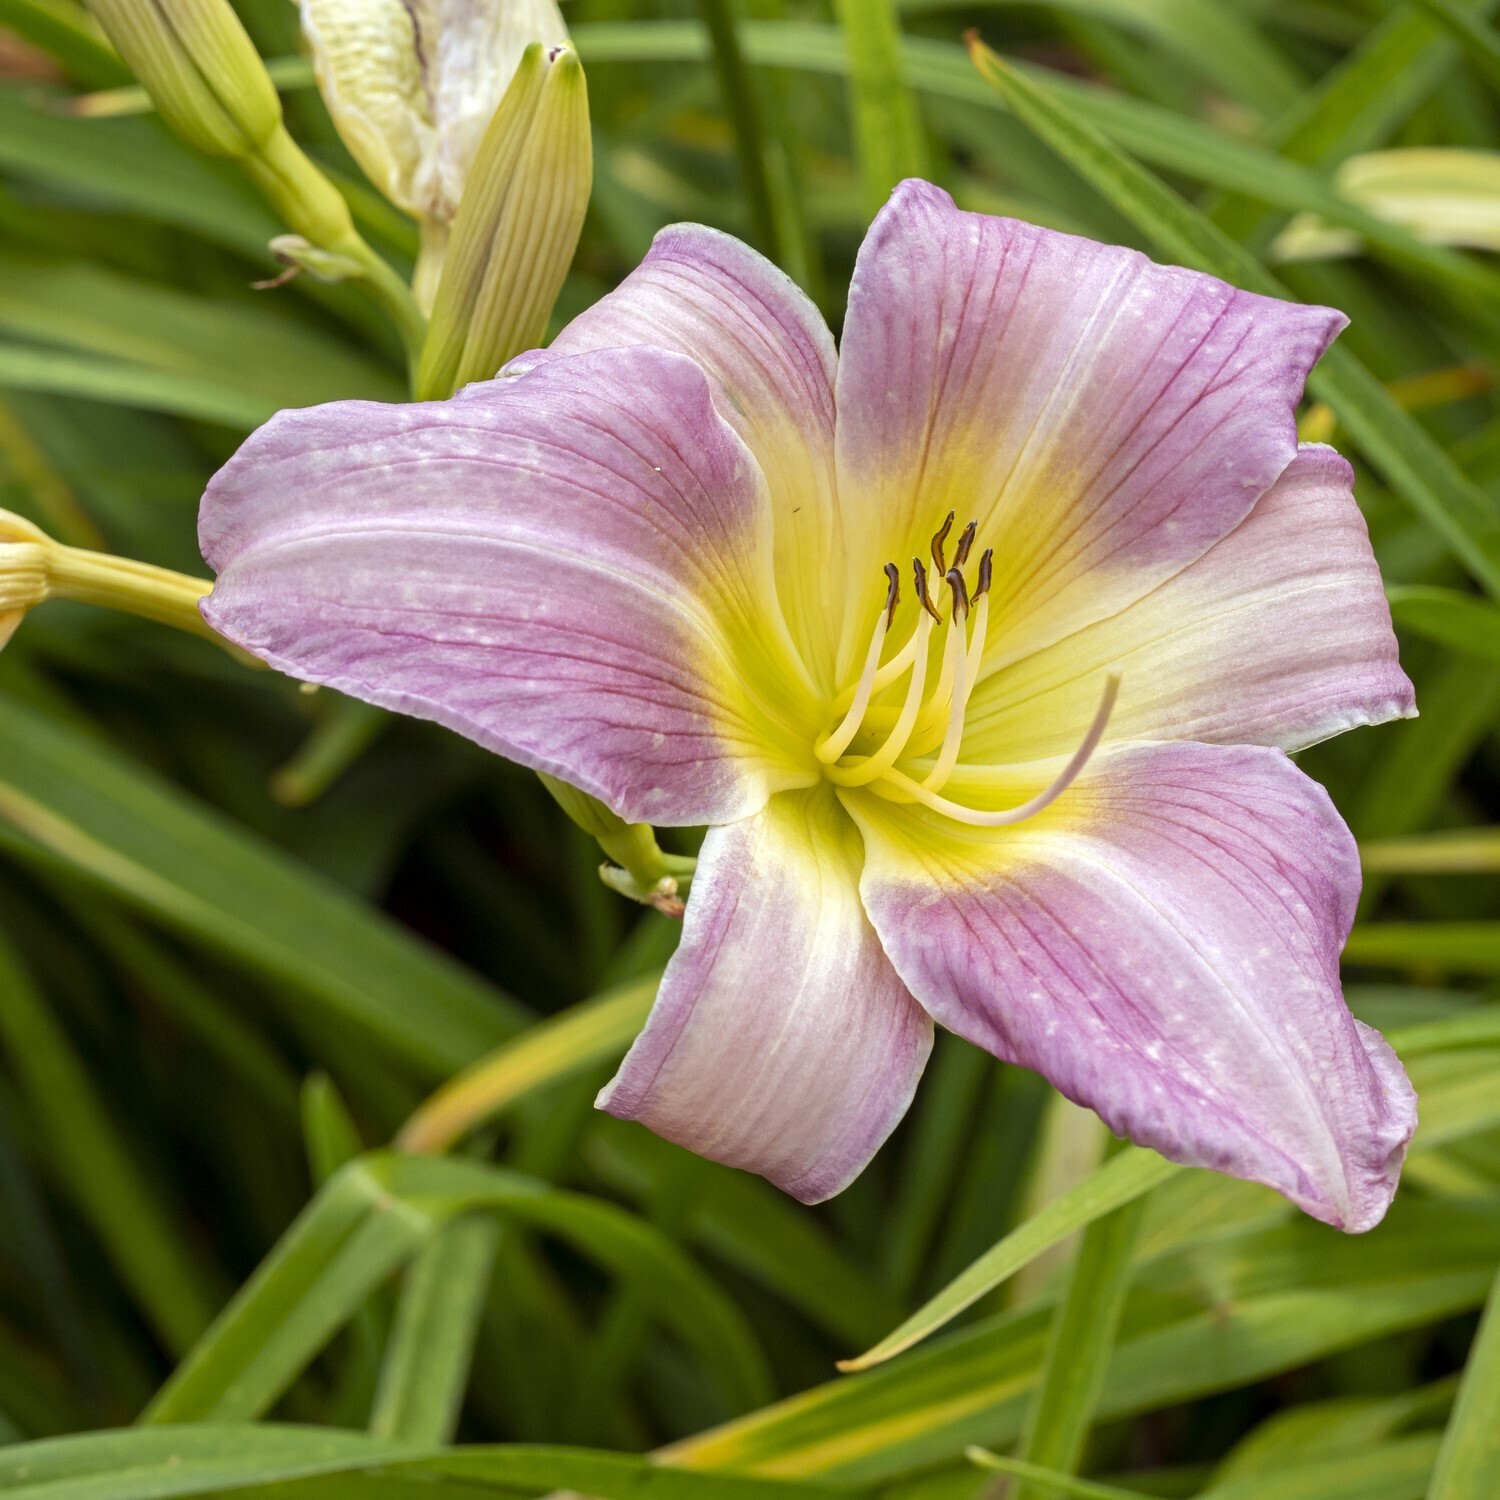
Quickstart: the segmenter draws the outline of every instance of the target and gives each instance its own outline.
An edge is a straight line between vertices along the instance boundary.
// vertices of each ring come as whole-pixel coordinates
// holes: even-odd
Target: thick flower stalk
[[[555,0],[412,0],[300,0],[303,30],[312,52],[320,88],[340,135],[371,181],[393,202],[414,216],[422,227],[423,248],[414,289],[424,311],[432,306],[449,232],[485,133],[529,45],[538,41],[548,48],[566,41],[568,33]]]
[[[663,231],[643,265],[552,344],[447,401],[400,408],[353,402],[279,415],[213,480],[202,509],[201,543],[219,578],[203,610],[218,630],[293,675],[439,722],[599,799],[626,822],[708,826],[680,942],[649,1020],[600,1103],[712,1158],[759,1171],[807,1202],[835,1194],[860,1171],[910,1103],[937,1021],[1005,1059],[1037,1069],[1116,1130],[1171,1157],[1271,1184],[1316,1217],[1359,1231],[1384,1214],[1415,1122],[1414,1096],[1389,1046],[1345,1009],[1337,967],[1360,884],[1355,846],[1323,790],[1292,766],[1286,752],[1414,710],[1346,462],[1329,448],[1297,446],[1293,414],[1307,372],[1344,322],[1337,312],[1267,300],[1132,252],[956,209],[938,189],[909,181],[877,218],[856,266],[841,350],[793,283],[734,239],[691,225]]]

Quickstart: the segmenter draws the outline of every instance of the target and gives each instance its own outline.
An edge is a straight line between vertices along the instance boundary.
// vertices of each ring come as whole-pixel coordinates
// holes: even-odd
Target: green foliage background
[[[1107,1149],[1099,1128],[1029,1076],[944,1037],[910,1119],[852,1190],[814,1211],[591,1109],[639,1017],[678,929],[617,899],[595,878],[599,854],[527,775],[430,726],[390,719],[242,665],[206,642],[66,603],[37,609],[0,657],[0,1493],[35,1500],[253,1493],[321,1500],[582,1492],[600,1497],[999,1496],[1004,1482],[967,1448],[1023,1449],[1045,1466],[1026,1494],[1213,1496],[1223,1500],[1483,1500],[1500,1495],[1500,1313],[1475,1330],[1500,1260],[1500,837],[1500,609],[1500,273],[1484,255],[1431,244],[1340,196],[1332,171],[1349,155],[1401,144],[1500,149],[1500,49],[1491,0],[1056,0],[1040,3],[855,0],[576,0],[566,8],[589,79],[597,151],[594,202],[560,320],[623,277],[663,223],[695,218],[748,238],[783,263],[837,324],[855,247],[894,178],[920,169],[974,209],[1011,213],[1345,309],[1354,322],[1316,378],[1310,424],[1351,454],[1423,717],[1346,737],[1305,755],[1363,841],[1368,897],[1347,958],[1354,1009],[1390,1033],[1419,1087],[1423,1122],[1397,1203],[1380,1229],[1351,1240],[1297,1215],[1267,1191]],[[0,502],[65,539],[196,572],[196,499],[242,435],[283,405],[405,394],[395,337],[358,290],[310,280],[256,293],[277,224],[232,167],[193,157],[126,93],[121,115],[75,118],[68,99],[131,81],[71,0],[0,0]],[[236,4],[282,84],[292,131],[346,191],[367,239],[408,270],[416,233],[360,180],[321,108],[286,0]],[[481,1078],[497,1108],[446,1158],[386,1149],[425,1095],[499,1047]],[[1272,265],[1276,232],[1305,210],[1361,234],[1356,257]],[[937,1297],[913,1331],[945,1330],[863,1374],[834,1372]],[[960,41],[969,25],[1019,70],[980,76]]]

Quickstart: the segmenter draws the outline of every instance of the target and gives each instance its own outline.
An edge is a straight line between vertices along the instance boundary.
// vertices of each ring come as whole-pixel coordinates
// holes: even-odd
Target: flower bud
[[[552,46],[568,36],[555,0],[353,0],[300,0],[303,29],[312,51],[320,88],[341,137],[370,179],[391,200],[423,222],[429,244],[439,243],[457,211],[478,147],[528,44],[539,41]]]
[[[31,523],[9,512],[0,510],[0,647],[7,642],[30,608],[48,597],[47,549],[51,544],[45,533]]]
[[[470,380],[492,378],[506,361],[541,342],[554,304],[568,272],[586,212],[591,185],[592,159],[586,86],[582,67],[571,48],[533,45],[526,52],[480,146],[450,239],[418,373],[417,392],[420,398],[445,397]]]
[[[30,609],[50,599],[60,598],[100,605],[175,626],[214,639],[219,639],[199,614],[198,603],[211,587],[211,582],[134,560],[60,544],[24,517],[0,509],[0,647],[5,644]]]
[[[259,150],[281,125],[282,113],[278,95],[259,55],[228,0],[87,0],[91,10],[150,96],[169,128],[205,154],[240,158]]]

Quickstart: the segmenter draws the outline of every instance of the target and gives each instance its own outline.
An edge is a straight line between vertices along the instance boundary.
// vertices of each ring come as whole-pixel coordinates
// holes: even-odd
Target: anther
[[[931,553],[935,566],[936,573],[939,577],[945,574],[948,566],[945,559],[945,543],[955,521],[955,513],[951,508],[943,523],[933,537],[931,544]]]
[[[886,562],[883,570],[888,580],[888,591],[885,609],[886,629],[891,629],[900,598],[900,572],[895,562]]]
[[[918,596],[923,609],[934,620],[941,624],[941,619],[929,596],[927,581],[927,570],[920,559],[913,557],[914,574]],[[939,550],[935,540],[934,551]]]
[[[993,548],[986,548],[979,563],[977,585],[972,598],[976,600],[990,591],[992,576]]]
[[[958,542],[953,562],[954,567],[961,568],[965,566],[974,542],[977,530],[977,520],[971,520],[962,533]]]
[[[945,578],[952,592],[953,602],[952,619],[956,622],[966,619],[969,613],[970,603],[965,578],[957,565],[947,571]]]

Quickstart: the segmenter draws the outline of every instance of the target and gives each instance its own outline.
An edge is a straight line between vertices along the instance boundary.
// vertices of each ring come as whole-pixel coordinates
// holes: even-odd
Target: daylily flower
[[[423,301],[430,305],[442,248],[482,138],[529,44],[565,42],[567,30],[554,0],[299,0],[302,24],[314,61],[321,92],[340,136],[372,182],[392,201],[420,220],[428,266],[418,280],[431,282]]]
[[[292,675],[448,725],[493,750],[584,789],[629,821],[708,826],[676,952],[648,1022],[600,1103],[708,1156],[762,1173],[806,1202],[834,1195],[858,1173],[908,1107],[938,1022],[1005,1059],[1036,1069],[1120,1132],[1173,1158],[1268,1183],[1318,1218],[1359,1231],[1384,1214],[1415,1122],[1413,1093],[1391,1048],[1345,1009],[1337,970],[1361,878],[1354,843],[1323,790],[1294,767],[1286,752],[1414,710],[1346,462],[1327,447],[1297,447],[1293,415],[1306,373],[1345,321],[1338,312],[1265,299],[1125,250],[957,209],[939,189],[909,181],[879,215],[859,255],[840,352],[814,308],[784,275],[734,239],[695,225],[664,230],[640,268],[541,351],[445,402],[401,407],[352,402],[278,415],[213,480],[201,511],[202,548],[219,575],[204,614],[225,635]]]

